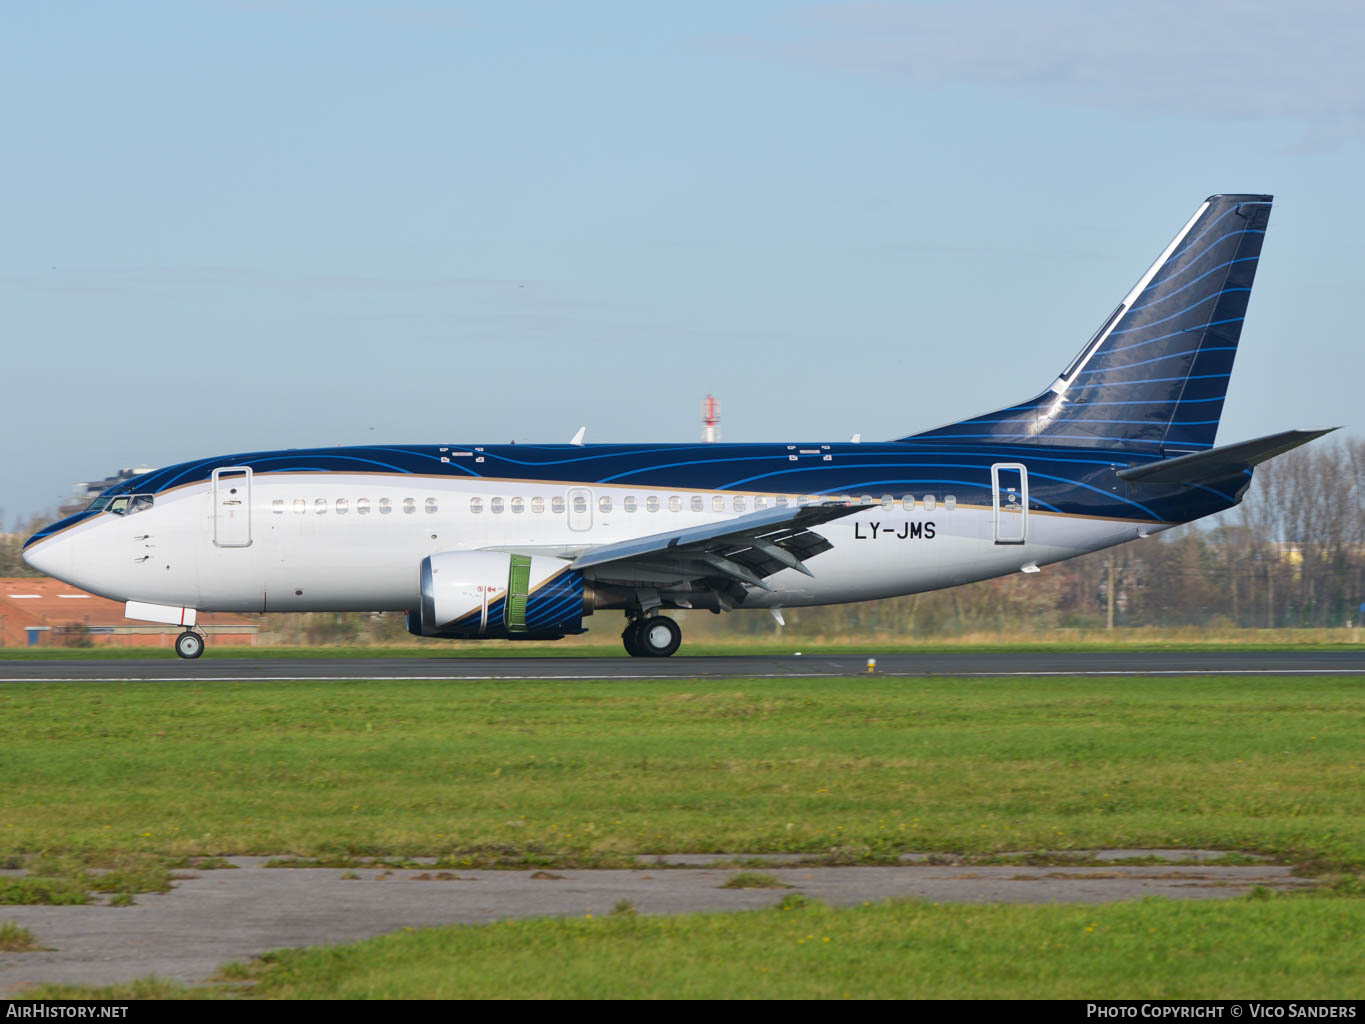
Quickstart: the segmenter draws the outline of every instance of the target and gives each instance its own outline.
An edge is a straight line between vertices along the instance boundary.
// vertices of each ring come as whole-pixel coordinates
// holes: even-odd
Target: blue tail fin
[[[1271,195],[1214,195],[1205,202],[1068,367],[1042,395],[1018,405],[902,439],[984,440],[1090,445],[1175,454],[1211,448],[1214,441],[1269,215]]]

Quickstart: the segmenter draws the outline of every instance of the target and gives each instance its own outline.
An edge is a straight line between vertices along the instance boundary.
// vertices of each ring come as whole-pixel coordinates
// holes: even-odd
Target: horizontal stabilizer
[[[1138,483],[1193,484],[1235,474],[1309,442],[1338,428],[1324,428],[1292,430],[1196,453],[1188,454],[1122,470],[1116,475],[1125,480]]]

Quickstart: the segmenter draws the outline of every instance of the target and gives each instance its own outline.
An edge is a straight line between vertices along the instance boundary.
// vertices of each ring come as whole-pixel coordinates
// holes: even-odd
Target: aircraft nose
[[[70,576],[72,563],[71,549],[72,545],[69,539],[64,537],[55,537],[48,539],[30,542],[23,551],[23,558],[30,566],[47,575],[64,580]]]

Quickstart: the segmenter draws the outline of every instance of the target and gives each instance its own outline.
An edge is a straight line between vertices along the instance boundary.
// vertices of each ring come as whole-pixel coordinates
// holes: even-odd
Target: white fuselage
[[[226,524],[212,482],[202,481],[159,493],[152,508],[124,516],[101,512],[46,543],[45,570],[109,598],[210,611],[276,612],[413,609],[419,598],[419,563],[438,552],[502,549],[570,558],[592,547],[720,521],[805,496],[612,485],[332,472],[257,473],[245,486],[231,524]],[[873,502],[865,510],[816,528],[834,547],[810,559],[813,578],[788,568],[766,579],[773,592],[751,591],[744,607],[789,607],[858,601],[927,591],[1034,568],[1166,528],[1116,519],[1025,511],[1024,543],[997,542],[997,510],[934,494],[848,496]]]

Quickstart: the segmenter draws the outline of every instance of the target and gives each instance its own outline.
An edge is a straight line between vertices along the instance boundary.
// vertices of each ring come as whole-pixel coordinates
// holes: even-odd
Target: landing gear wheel
[[[643,655],[654,657],[668,657],[675,653],[681,642],[681,629],[674,620],[664,616],[654,616],[637,624],[635,634],[636,644]]]
[[[642,657],[647,655],[641,647],[639,640],[639,629],[641,622],[637,620],[628,623],[621,636],[626,652],[633,657]]]
[[[195,659],[202,655],[205,645],[204,639],[197,633],[187,630],[178,636],[175,643],[175,651],[181,659]]]

